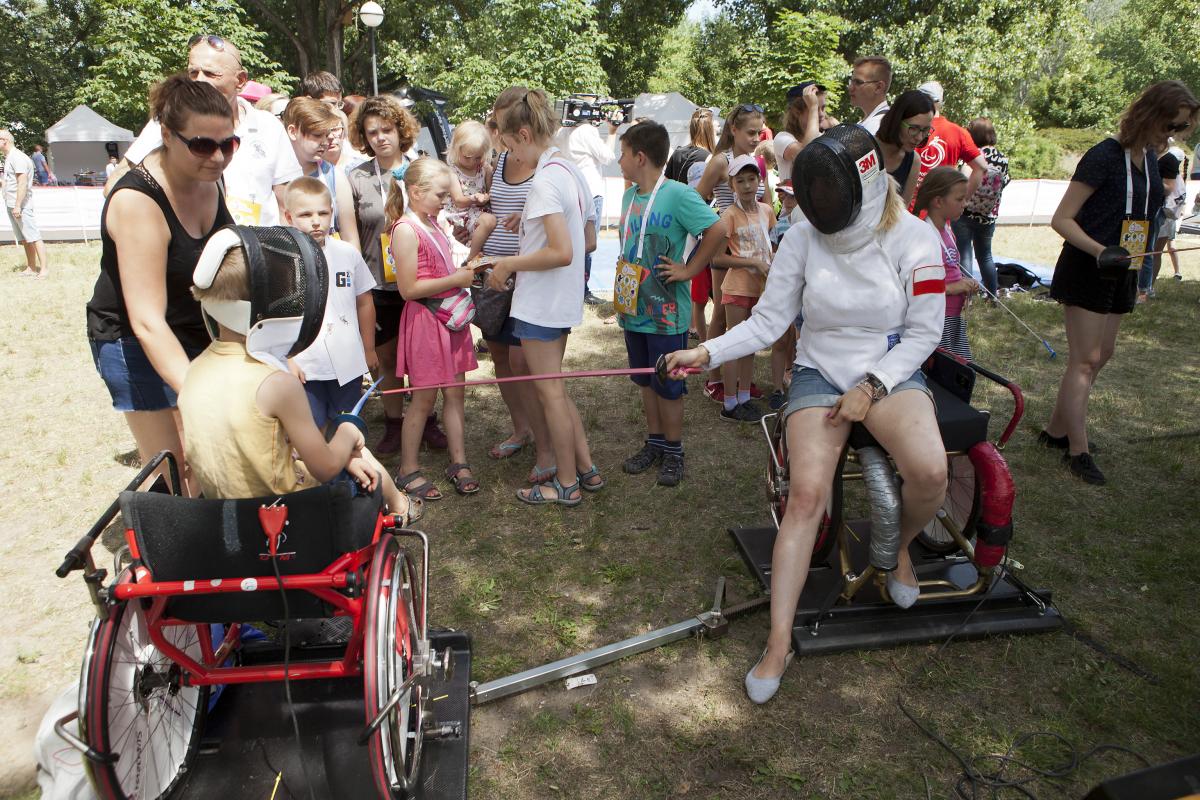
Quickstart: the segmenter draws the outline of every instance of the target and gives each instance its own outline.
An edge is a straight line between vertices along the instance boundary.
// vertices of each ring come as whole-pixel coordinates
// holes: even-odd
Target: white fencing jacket
[[[890,390],[911,376],[937,347],[943,332],[945,309],[945,275],[938,236],[929,225],[906,212],[889,231],[876,231],[886,197],[877,193],[868,200],[851,228],[834,235],[821,234],[807,220],[789,228],[773,261],[763,294],[749,318],[723,335],[704,343],[714,367],[772,345],[802,311],[803,323],[798,339],[796,365],[817,369],[824,378],[844,393],[872,373]],[[891,181],[880,182],[886,188]]]

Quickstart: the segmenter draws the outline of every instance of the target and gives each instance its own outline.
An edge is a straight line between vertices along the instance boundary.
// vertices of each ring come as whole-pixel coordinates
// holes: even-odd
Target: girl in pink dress
[[[477,367],[469,325],[455,332],[437,318],[429,306],[469,288],[474,271],[452,266],[449,241],[437,224],[437,214],[450,196],[452,175],[448,167],[437,159],[423,158],[409,164],[403,178],[408,199],[407,211],[403,192],[392,192],[387,205],[391,254],[395,264],[397,288],[406,301],[400,319],[396,369],[398,377],[408,376],[410,386],[417,387],[464,381],[465,373]],[[426,418],[432,413],[438,389],[415,390],[403,422],[399,486],[428,502],[441,499],[442,493],[422,475],[418,455]],[[465,456],[464,388],[442,388],[444,419],[451,462],[445,473],[459,494],[473,494],[481,489]]]

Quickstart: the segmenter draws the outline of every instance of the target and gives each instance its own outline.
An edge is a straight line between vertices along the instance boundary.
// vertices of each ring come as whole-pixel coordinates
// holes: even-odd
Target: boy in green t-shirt
[[[646,120],[629,128],[621,137],[620,169],[624,178],[633,184],[624,194],[622,208],[622,260],[638,268],[636,314],[619,314],[631,368],[653,367],[660,356],[687,347],[687,333],[691,320],[690,279],[707,266],[714,254],[725,248],[727,238],[723,222],[695,191],[683,183],[663,179],[663,170],[670,152],[669,134],[661,124]],[[657,376],[636,375],[631,378],[641,388],[648,435],[643,448],[624,462],[623,471],[634,475],[659,464],[657,484],[675,487],[683,477],[682,422],[685,381],[661,382]],[[686,263],[682,263],[689,235],[703,238]]]

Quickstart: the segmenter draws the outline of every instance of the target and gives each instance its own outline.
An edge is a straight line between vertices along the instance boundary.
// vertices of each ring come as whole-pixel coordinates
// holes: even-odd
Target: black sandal
[[[479,492],[481,488],[479,481],[473,476],[473,470],[469,464],[465,463],[452,463],[446,470],[445,475],[453,484],[456,492],[461,495],[469,495]],[[458,473],[464,470],[469,471],[472,475],[464,477],[459,477]]]
[[[420,498],[424,502],[434,502],[440,500],[443,496],[436,486],[422,476],[421,470],[417,470],[406,475],[396,477],[395,482],[398,487],[405,492]],[[415,486],[410,486],[411,482],[421,478],[421,483]]]

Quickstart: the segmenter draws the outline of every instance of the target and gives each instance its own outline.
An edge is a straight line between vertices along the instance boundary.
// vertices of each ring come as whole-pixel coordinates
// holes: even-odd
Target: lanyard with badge
[[[665,175],[660,174],[641,214],[641,223],[636,254],[632,263],[624,257],[624,249],[631,233],[632,219],[632,201],[625,222],[625,230],[622,239],[622,255],[617,261],[614,282],[614,309],[619,313],[631,316],[637,315],[638,296],[642,275],[642,267],[640,263],[643,255],[645,238],[652,207],[658,192],[665,180]]]
[[[1129,269],[1135,271],[1141,267],[1143,255],[1147,250],[1150,236],[1148,215],[1150,194],[1149,155],[1144,156],[1144,170],[1146,185],[1144,200],[1144,211],[1141,219],[1133,219],[1133,181],[1131,157],[1130,152],[1127,148],[1124,152],[1126,171],[1126,193],[1125,218],[1122,223],[1119,245],[1130,253]]]

